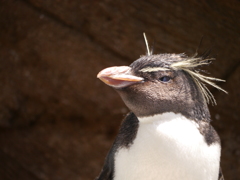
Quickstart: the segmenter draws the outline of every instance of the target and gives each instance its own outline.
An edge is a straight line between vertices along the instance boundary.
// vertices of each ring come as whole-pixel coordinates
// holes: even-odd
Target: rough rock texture
[[[155,42],[155,53],[178,53],[185,52],[190,55],[194,53],[203,34],[204,40],[200,50],[204,50],[214,45],[213,55],[217,55],[217,61],[207,68],[212,76],[227,79],[226,83],[219,84],[229,92],[229,96],[212,88],[219,106],[211,107],[213,124],[221,136],[223,148],[222,155],[222,169],[227,180],[235,180],[240,179],[240,115],[239,107],[240,95],[240,53],[239,48],[240,42],[239,33],[240,3],[236,1],[199,1],[195,0],[187,1],[161,1],[155,0],[145,1],[97,0],[93,1],[83,0],[44,1],[38,0],[1,0],[0,5],[0,124],[0,179],[13,180],[17,179],[34,180],[87,180],[94,179],[99,173],[106,154],[117,132],[120,123],[127,110],[117,93],[96,79],[96,74],[103,68],[116,65],[127,65],[146,52],[142,34],[146,32],[150,42]]]

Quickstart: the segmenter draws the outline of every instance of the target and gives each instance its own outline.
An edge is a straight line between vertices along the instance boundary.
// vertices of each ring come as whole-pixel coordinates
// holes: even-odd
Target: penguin
[[[95,180],[224,180],[221,170],[220,165],[221,146],[218,134],[210,124],[211,120],[209,109],[207,104],[211,102],[216,105],[216,101],[206,85],[210,85],[222,91],[227,92],[213,82],[223,80],[206,76],[200,73],[202,66],[210,64],[213,59],[209,57],[209,53],[204,53],[201,55],[188,56],[184,53],[180,54],[172,54],[168,53],[158,54],[153,54],[149,52],[135,61],[129,66],[118,66],[106,68],[98,73],[97,77],[106,84],[116,90],[130,111],[126,116],[122,123],[118,134],[105,160],[101,173]]]

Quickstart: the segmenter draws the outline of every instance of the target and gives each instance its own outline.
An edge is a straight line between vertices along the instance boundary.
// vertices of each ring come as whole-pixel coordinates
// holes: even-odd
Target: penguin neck
[[[195,136],[199,138],[200,134],[199,130],[200,126],[199,125],[199,121],[193,120],[186,117],[179,113],[169,112],[165,113],[164,113],[151,116],[143,117],[138,118],[139,122],[139,133],[147,131],[154,136],[156,136],[162,139],[163,141],[167,139],[172,139],[173,144],[178,143],[182,144],[181,143],[183,142],[190,146],[190,145],[195,143]],[[200,138],[203,138],[202,134]]]
[[[177,118],[184,118],[186,119],[183,115],[179,113],[169,112],[164,112],[166,113],[157,114],[150,116],[138,117],[139,123],[142,124],[150,124],[154,123],[154,124],[163,122],[164,121],[169,121],[173,120]]]
[[[131,91],[127,89],[123,90],[125,91],[119,90],[117,91],[126,105],[138,118],[142,118],[154,116],[167,113],[181,114],[181,115],[186,117],[186,118],[198,121],[204,120],[205,121],[210,122],[211,117],[210,116],[209,110],[207,104],[204,100],[200,93],[197,93],[198,95],[190,100],[180,101],[175,102],[175,100],[162,100],[160,101],[156,99],[148,99],[144,97],[138,97],[134,91]],[[131,94],[131,96],[128,95]]]

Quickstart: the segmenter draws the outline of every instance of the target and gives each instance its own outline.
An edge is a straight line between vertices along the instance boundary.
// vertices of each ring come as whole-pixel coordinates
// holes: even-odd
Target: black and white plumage
[[[131,111],[123,121],[118,135],[112,147],[107,156],[102,171],[96,180],[154,180],[158,179],[171,180],[181,179],[188,180],[224,180],[220,168],[220,153],[221,149],[219,137],[214,129],[210,124],[210,114],[207,106],[207,102],[211,101],[215,103],[213,96],[207,88],[205,84],[209,84],[221,90],[225,91],[211,81],[215,80],[222,81],[222,80],[205,76],[200,74],[197,68],[210,62],[205,56],[197,57],[188,57],[184,54],[159,54],[155,55],[149,54],[135,61],[129,66],[112,67],[102,70],[97,76],[108,85],[114,88],[120,95],[126,105]]]

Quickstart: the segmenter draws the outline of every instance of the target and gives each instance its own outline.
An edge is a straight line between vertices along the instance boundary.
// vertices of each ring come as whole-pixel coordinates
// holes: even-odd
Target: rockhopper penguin
[[[211,81],[223,81],[223,80],[210,77],[200,74],[199,68],[210,63],[210,59],[207,53],[197,56],[189,57],[184,54],[158,54],[154,55],[149,53],[135,61],[129,66],[111,67],[103,70],[96,76],[117,91],[126,105],[131,111],[125,118],[122,123],[120,130],[112,147],[107,156],[102,170],[97,180],[219,180],[223,178],[220,167],[220,153],[221,149],[219,136],[210,124],[210,114],[206,103],[210,102],[215,103],[214,97],[205,85],[207,84],[211,85],[220,90],[225,91]]]

